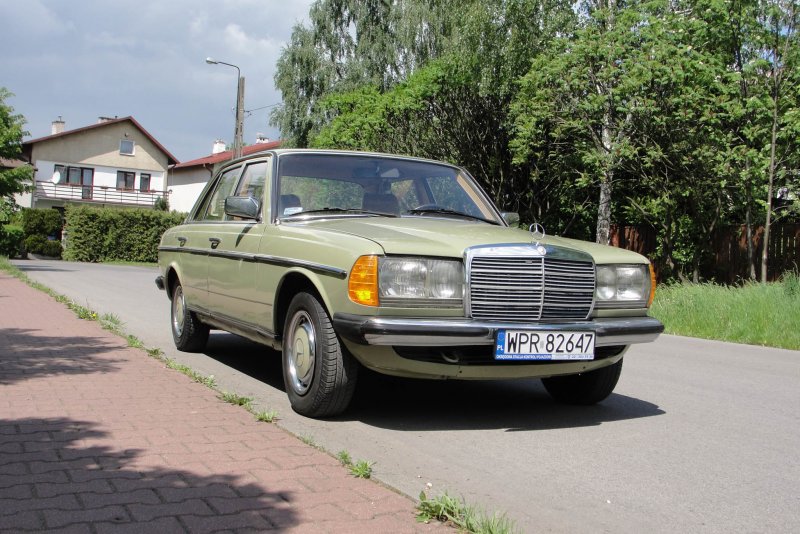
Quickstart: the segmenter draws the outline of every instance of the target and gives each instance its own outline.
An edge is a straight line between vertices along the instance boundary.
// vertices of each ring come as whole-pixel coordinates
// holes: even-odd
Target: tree
[[[646,27],[644,17],[636,8],[618,8],[615,0],[602,0],[587,6],[583,26],[573,35],[555,39],[548,51],[537,58],[520,82],[520,91],[511,107],[515,130],[511,145],[518,162],[543,159],[556,160],[559,167],[565,165],[580,188],[592,183],[598,190],[596,238],[597,243],[608,244],[611,219],[613,186],[619,173],[636,154],[631,138],[634,128],[632,110],[641,82],[635,61],[642,46],[641,30]]]
[[[443,3],[432,0],[408,0],[393,2],[378,0],[318,0],[310,7],[310,27],[295,25],[289,45],[283,51],[277,65],[275,82],[283,97],[282,105],[273,112],[270,122],[279,128],[286,144],[302,147],[308,146],[311,139],[330,119],[320,105],[321,99],[335,92],[343,93],[369,85],[385,91],[421,65],[438,56],[450,32],[450,24],[454,11]]]
[[[14,113],[14,109],[4,102],[13,95],[4,87],[0,87],[0,158],[11,160],[20,159],[22,154],[22,137],[28,134],[23,128],[25,122],[22,116]],[[20,167],[0,170],[0,199],[9,199],[14,194],[26,191],[29,187],[27,183],[32,179],[32,168],[26,165]]]
[[[769,240],[773,209],[773,200],[777,175],[785,174],[788,169],[784,166],[792,156],[782,150],[796,139],[795,135],[784,135],[788,131],[796,134],[799,128],[798,123],[798,86],[791,87],[787,82],[797,81],[796,71],[800,66],[798,62],[798,26],[800,11],[796,2],[792,0],[764,0],[761,17],[763,27],[765,31],[764,52],[766,62],[765,73],[769,96],[770,131],[768,140],[766,218],[764,227],[761,264],[761,283],[767,282]]]

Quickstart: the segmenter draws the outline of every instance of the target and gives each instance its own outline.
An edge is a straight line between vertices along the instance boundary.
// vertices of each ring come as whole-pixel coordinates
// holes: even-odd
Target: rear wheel
[[[612,393],[620,376],[623,362],[621,358],[615,364],[581,374],[543,378],[542,383],[550,395],[556,400],[567,404],[584,405],[590,405],[602,401]]]
[[[209,327],[199,321],[195,314],[188,309],[184,293],[180,282],[177,282],[173,290],[171,310],[171,329],[175,345],[178,350],[189,352],[201,352],[206,346],[209,334]]]
[[[293,409],[298,413],[310,417],[323,417],[336,415],[344,411],[351,401],[357,378],[358,364],[342,345],[336,335],[327,312],[312,294],[300,293],[294,297],[289,306],[283,335],[283,369],[285,388]]]

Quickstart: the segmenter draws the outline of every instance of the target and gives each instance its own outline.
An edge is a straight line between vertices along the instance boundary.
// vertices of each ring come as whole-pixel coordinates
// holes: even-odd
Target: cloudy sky
[[[206,56],[238,65],[246,79],[245,110],[254,110],[245,116],[244,142],[252,145],[258,132],[275,139],[279,133],[268,125],[269,109],[260,109],[280,102],[280,94],[274,87],[273,79],[276,62],[295,24],[306,21],[311,0],[143,0],[128,2],[112,2],[104,0],[1,0],[0,5],[0,84],[16,95],[6,102],[27,119],[28,139],[49,135],[51,122],[61,116],[69,129],[95,124],[99,116],[133,116],[181,162],[208,155],[216,138],[232,143],[236,89],[236,70],[222,65],[206,65]]]

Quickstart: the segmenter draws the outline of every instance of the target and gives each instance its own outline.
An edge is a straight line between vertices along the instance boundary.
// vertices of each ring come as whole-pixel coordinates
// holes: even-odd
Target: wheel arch
[[[286,274],[281,280],[277,287],[275,301],[273,319],[273,325],[274,331],[279,338],[283,338],[283,331],[289,306],[294,296],[301,292],[306,292],[314,296],[324,308],[326,312],[330,314],[328,303],[323,296],[323,293],[318,286],[319,282],[316,278],[308,275],[307,273],[299,271],[293,271]]]
[[[176,270],[172,265],[167,270],[165,277],[165,289],[167,293],[168,299],[172,300],[175,287],[179,280],[178,274]]]

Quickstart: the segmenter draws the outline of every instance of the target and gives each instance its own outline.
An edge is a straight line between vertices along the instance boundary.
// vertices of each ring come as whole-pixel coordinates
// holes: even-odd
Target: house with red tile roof
[[[211,155],[174,165],[169,171],[168,186],[170,193],[170,208],[177,211],[186,212],[190,211],[205,186],[217,168],[233,158],[233,150],[225,150],[223,142],[217,141],[214,145],[214,150]],[[255,144],[243,147],[241,155],[245,156],[280,147],[282,141],[270,141],[260,137]]]

